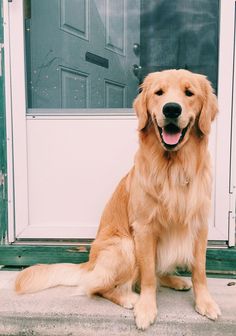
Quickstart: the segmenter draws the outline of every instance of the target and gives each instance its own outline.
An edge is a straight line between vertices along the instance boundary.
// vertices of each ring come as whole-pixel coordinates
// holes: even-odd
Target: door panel
[[[119,108],[120,106],[124,106],[125,102],[125,96],[126,98],[125,91],[125,86],[118,83],[113,82],[106,80],[105,83],[105,107],[110,108]]]
[[[87,108],[88,106],[89,95],[88,78],[89,75],[81,72],[70,69],[67,69],[62,67],[60,68],[61,74],[61,104],[62,108],[66,108],[70,105],[70,108]]]
[[[89,1],[85,0],[70,0],[70,4],[68,7],[68,1],[66,0],[61,0],[60,5],[60,28],[66,32],[74,35],[83,39],[88,40],[88,27],[89,11],[88,13],[89,7]]]
[[[37,119],[28,116],[27,120],[28,140],[28,162],[29,224],[23,231],[16,232],[18,239],[27,238],[49,238],[53,239],[74,238],[91,238],[95,237],[100,217],[104,207],[122,176],[124,176],[132,166],[134,152],[137,146],[136,129],[136,121],[132,116],[128,119],[115,117],[108,119],[73,117],[46,118],[42,117]],[[119,138],[119,142],[113,140]]]
[[[126,52],[125,47],[125,33],[126,35],[125,26],[125,1],[123,0],[118,0],[114,1],[106,1],[106,48],[118,54],[125,55]],[[119,15],[113,17],[112,13],[119,13]]]

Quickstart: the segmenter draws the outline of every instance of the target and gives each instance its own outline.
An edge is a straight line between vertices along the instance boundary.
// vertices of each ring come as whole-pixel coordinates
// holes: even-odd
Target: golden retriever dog
[[[217,99],[208,80],[202,75],[192,73],[186,70],[166,70],[161,72],[149,73],[141,86],[142,90],[133,103],[138,119],[139,148],[136,154],[133,168],[120,182],[104,210],[96,238],[91,247],[89,261],[82,264],[57,264],[32,266],[19,273],[15,286],[17,293],[29,293],[60,285],[78,286],[79,291],[89,295],[98,294],[126,308],[133,309],[137,328],[144,330],[155,321],[157,314],[157,302],[156,298],[157,284],[179,290],[187,290],[192,286],[183,279],[172,275],[177,266],[186,266],[192,271],[192,282],[197,312],[214,320],[222,313],[208,291],[205,269],[208,226],[208,216],[211,205],[211,172],[209,152],[207,148],[210,129],[217,112]],[[140,295],[134,291],[134,285],[139,281]]]

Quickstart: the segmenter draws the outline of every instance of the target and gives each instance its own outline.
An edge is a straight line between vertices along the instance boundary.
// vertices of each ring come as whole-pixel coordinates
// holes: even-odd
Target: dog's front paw
[[[134,314],[137,328],[143,330],[147,329],[151,324],[153,324],[156,318],[157,314],[157,309],[156,302],[151,302],[149,301],[145,298],[140,297],[134,308]]]
[[[216,303],[211,297],[208,297],[197,301],[196,303],[195,310],[200,314],[207,317],[212,320],[216,320],[221,314],[221,313],[220,309]]]

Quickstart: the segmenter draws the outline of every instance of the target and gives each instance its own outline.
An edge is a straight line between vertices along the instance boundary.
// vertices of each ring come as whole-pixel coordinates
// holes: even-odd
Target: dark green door
[[[31,11],[30,18],[27,22],[26,36],[28,57],[28,85],[29,107],[38,108],[120,108],[131,107],[133,99],[137,92],[138,81],[133,72],[133,65],[139,63],[139,57],[132,46],[139,44],[140,34],[140,8],[139,0],[130,1],[118,0],[49,0],[31,0]],[[135,15],[132,15],[132,8],[135,8]],[[130,13],[127,21],[127,13]]]

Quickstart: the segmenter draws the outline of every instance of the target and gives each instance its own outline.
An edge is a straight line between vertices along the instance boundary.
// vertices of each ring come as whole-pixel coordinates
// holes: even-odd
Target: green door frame
[[[37,243],[31,245],[15,244],[9,244],[7,238],[8,215],[7,212],[8,207],[7,190],[7,171],[6,120],[4,76],[4,48],[2,48],[4,42],[3,31],[3,19],[2,10],[3,0],[0,0],[0,47],[1,57],[0,58],[2,71],[0,75],[0,175],[0,259],[0,265],[15,267],[23,267],[38,263],[50,263],[67,262],[80,263],[88,260],[90,245],[88,241],[86,244],[68,245],[50,245],[50,242],[44,245],[40,245]],[[225,276],[233,278],[236,278],[236,247],[231,248],[209,248],[207,251],[207,273],[211,276]]]
[[[89,244],[86,245],[77,243],[79,244],[77,246],[73,245],[5,245],[0,246],[0,264],[8,267],[15,267],[19,268],[32,265],[39,263],[77,263],[86,262],[88,259],[90,248]],[[207,274],[210,277],[224,277],[236,279],[236,248],[208,248],[207,253],[207,258],[206,262]]]

